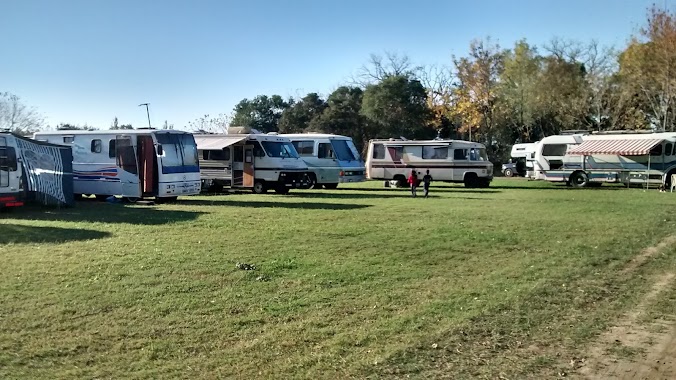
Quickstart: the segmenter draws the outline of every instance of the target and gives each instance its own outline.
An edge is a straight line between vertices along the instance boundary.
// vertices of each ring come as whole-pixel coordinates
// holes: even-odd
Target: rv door
[[[141,190],[136,152],[133,141],[131,136],[119,135],[116,138],[116,163],[119,170],[119,177],[121,184],[120,192],[122,196],[132,198],[140,198],[142,194]]]

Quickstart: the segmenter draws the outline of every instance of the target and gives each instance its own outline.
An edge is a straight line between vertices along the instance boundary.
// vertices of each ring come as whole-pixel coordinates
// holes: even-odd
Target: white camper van
[[[526,176],[528,172],[533,170],[533,165],[532,156],[536,150],[537,143],[519,143],[512,146],[510,157],[511,162],[502,165],[502,173],[507,177],[511,177],[517,175],[522,176]]]
[[[0,209],[4,208],[22,206],[23,202],[22,171],[22,167],[18,157],[18,148],[16,142],[16,138],[10,133],[0,132]]]
[[[89,131],[69,130],[62,130],[47,132],[38,132],[33,135],[36,140],[71,146],[73,154],[74,193],[78,195],[95,195],[99,198],[105,198],[112,195],[125,197],[134,200],[146,197],[154,197],[158,200],[174,200],[180,195],[192,195],[200,193],[200,178],[196,144],[192,134],[186,132],[170,130],[139,129],[133,130]]]
[[[432,178],[437,181],[464,183],[466,187],[488,187],[493,178],[493,165],[488,159],[485,146],[479,143],[459,140],[410,140],[391,139],[387,140],[370,140],[366,165],[368,179],[380,179],[397,181],[400,186],[405,186],[407,178],[411,171],[415,169],[420,179],[428,169]]]
[[[312,174],[311,179],[315,184],[315,188],[324,187],[328,189],[336,189],[339,183],[361,182],[365,180],[365,166],[351,138],[349,137],[331,134],[307,133],[303,134],[285,134],[279,135],[290,139],[300,157],[304,160]]]
[[[535,154],[536,178],[554,182],[563,182],[574,187],[597,186],[603,183],[615,183],[648,185],[650,184],[659,185],[663,183],[670,184],[672,174],[676,174],[676,133],[616,133],[560,135],[543,138]]]
[[[195,135],[200,161],[202,185],[204,189],[217,190],[223,187],[250,189],[255,193],[262,194],[271,189],[282,194],[287,193],[292,188],[308,189],[313,185],[307,165],[300,157],[288,138],[276,135],[259,134],[255,133],[233,134],[203,134]]]

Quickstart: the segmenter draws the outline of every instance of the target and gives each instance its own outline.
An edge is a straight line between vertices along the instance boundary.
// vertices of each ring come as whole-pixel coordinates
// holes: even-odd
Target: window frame
[[[421,158],[427,160],[447,160],[448,158],[448,151],[449,147],[446,145],[423,145],[422,147],[422,151]],[[434,153],[434,157],[426,157],[426,150],[428,150],[431,148]],[[441,151],[439,150],[444,151],[445,149],[445,157],[440,158],[436,156],[438,151]]]
[[[92,153],[101,153],[103,148],[102,140],[100,139],[92,139],[90,145],[90,149]]]
[[[292,144],[296,150],[299,156],[314,156],[315,152],[315,141],[311,140],[295,140],[297,141],[292,141]],[[306,152],[306,151],[309,147],[310,151],[311,152]]]

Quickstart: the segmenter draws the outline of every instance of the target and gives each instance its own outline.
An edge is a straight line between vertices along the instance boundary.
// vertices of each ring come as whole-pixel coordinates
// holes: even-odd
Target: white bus
[[[618,133],[557,135],[544,138],[537,147],[535,154],[535,179],[546,180],[552,182],[562,182],[575,187],[597,186],[603,183],[616,183],[644,185],[670,184],[672,174],[676,174],[676,133]]]
[[[307,165],[300,157],[289,139],[281,136],[252,133],[241,134],[195,134],[201,169],[202,188],[214,191],[227,187],[238,189],[251,189],[254,193],[261,194],[266,193],[269,189],[281,194],[288,193],[289,189],[294,188],[307,189],[313,185]],[[229,131],[236,131],[233,127]]]
[[[101,200],[111,196],[120,196],[133,200],[149,197],[154,197],[159,201],[175,200],[179,195],[194,195],[200,193],[200,176],[196,145],[192,134],[186,132],[170,130],[139,129],[135,130],[86,131],[72,130],[63,130],[43,132],[37,132],[33,135],[36,140],[71,146],[73,155],[74,193],[78,195],[94,195]]]
[[[493,165],[488,159],[484,145],[479,143],[459,140],[409,140],[391,139],[387,140],[369,140],[366,167],[368,179],[380,179],[397,181],[399,186],[406,186],[406,180],[411,171],[415,170],[420,179],[428,169],[434,181],[464,183],[466,187],[488,187],[493,178]]]
[[[0,209],[21,206],[23,205],[24,195],[22,184],[22,167],[18,158],[18,149],[15,136],[8,132],[0,132]]]
[[[315,188],[335,189],[341,183],[361,182],[365,181],[365,165],[351,138],[339,135],[314,133],[305,133],[303,134],[285,134],[279,135],[289,138],[300,156],[304,160],[312,174],[312,179]]]

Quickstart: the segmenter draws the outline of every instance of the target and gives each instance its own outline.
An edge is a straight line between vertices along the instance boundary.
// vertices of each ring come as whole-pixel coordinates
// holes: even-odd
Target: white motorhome
[[[138,129],[134,130],[87,131],[65,130],[38,132],[33,135],[36,140],[71,146],[73,155],[74,193],[78,195],[95,195],[99,198],[104,199],[109,196],[120,196],[133,200],[154,196],[158,201],[175,200],[178,196],[200,194],[200,176],[196,145],[192,134],[186,132],[170,130]]]
[[[10,133],[0,132],[0,209],[5,208],[21,206],[23,205],[24,196],[22,184],[22,166],[19,161],[18,156],[18,149],[15,136]]]
[[[365,180],[365,167],[358,151],[350,137],[331,134],[305,133],[303,134],[281,134],[280,136],[289,138],[300,156],[305,162],[312,173],[311,178],[317,188],[324,187],[328,189],[336,189],[339,183],[361,182]]]
[[[676,133],[617,133],[557,135],[544,138],[538,146],[535,155],[535,178],[555,182],[563,182],[571,186],[580,187],[599,185],[603,183],[615,183],[648,185],[652,184],[659,185],[666,181],[669,185],[672,174],[676,174]]]
[[[479,143],[459,140],[412,140],[391,139],[387,140],[369,140],[366,167],[368,179],[380,179],[397,181],[400,186],[405,186],[408,175],[415,170],[420,179],[427,169],[435,181],[464,183],[466,187],[488,187],[493,177],[493,165],[488,159],[485,146]]]
[[[510,157],[510,162],[502,165],[502,171],[505,176],[510,177],[515,175],[526,176],[528,172],[533,170],[533,164],[532,157],[536,150],[537,143],[519,143],[512,146]]]
[[[201,134],[195,135],[200,161],[202,185],[205,189],[216,190],[226,187],[237,189],[251,189],[254,193],[262,194],[271,189],[280,194],[286,193],[292,188],[308,189],[313,185],[307,165],[300,157],[289,139],[281,136],[253,133],[229,134]],[[236,131],[233,127],[230,132]]]

